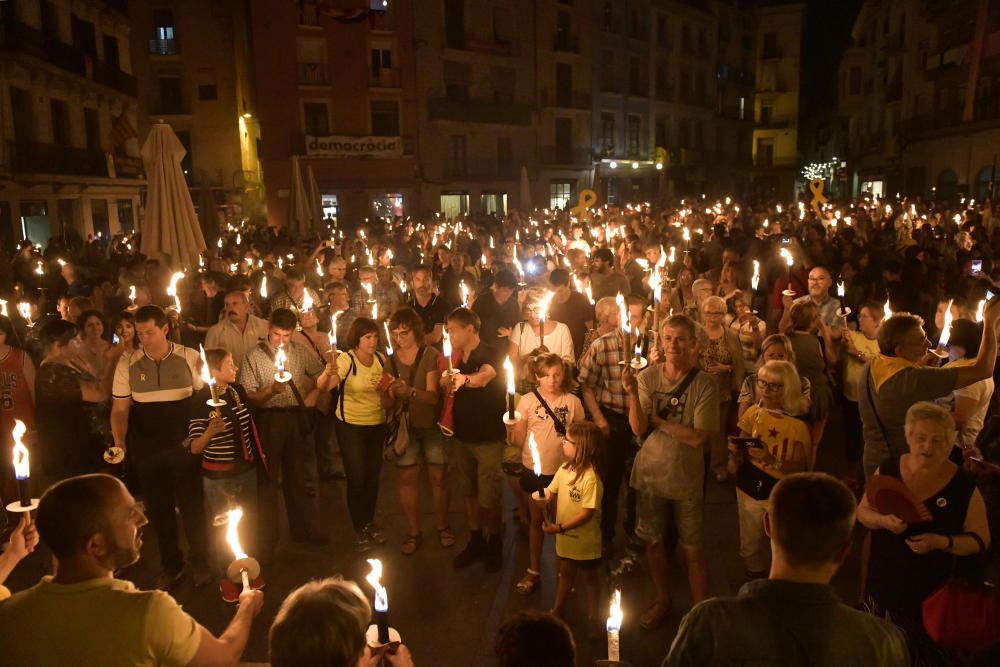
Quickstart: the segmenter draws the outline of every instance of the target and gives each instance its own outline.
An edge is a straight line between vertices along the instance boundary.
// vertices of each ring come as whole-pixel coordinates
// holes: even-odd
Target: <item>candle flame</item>
[[[507,393],[512,395],[515,391],[514,369],[509,356],[507,356],[503,365],[506,375]]]
[[[984,318],[984,312],[987,302],[988,301],[984,299],[979,301],[975,318],[976,322],[982,322]]]
[[[939,340],[939,346],[942,347],[947,346],[950,339],[950,330],[952,322],[952,312],[951,312],[953,300],[949,300],[944,315],[944,320],[941,334]]]
[[[622,328],[627,334],[630,330],[627,305],[624,296],[619,292],[616,297],[616,304],[619,309]]]
[[[29,458],[29,451],[23,443],[23,438],[27,430],[26,426],[23,421],[16,419],[15,424],[12,430],[12,436],[14,440],[13,453],[13,465],[16,479],[21,480],[28,479],[30,471]]]
[[[617,632],[621,629],[623,621],[623,612],[621,606],[621,592],[617,588],[614,593],[613,599],[610,605],[609,614],[606,623],[606,629],[609,631]]]
[[[260,286],[260,291],[259,291],[261,298],[266,299],[268,296],[267,280],[267,276],[263,274]]]
[[[446,330],[443,334],[443,339],[442,350],[443,354],[450,363],[452,356],[452,347],[450,342],[450,338]]]
[[[780,251],[780,255],[784,258],[786,264],[790,269],[794,264],[794,259],[792,255],[790,250],[786,248],[782,248]]]
[[[893,313],[890,307],[888,299],[884,304],[883,309],[883,319],[886,320],[892,317]]]
[[[374,603],[374,609],[378,612],[384,612],[388,611],[387,591],[381,581],[383,569],[382,564],[380,559],[366,559],[372,569],[366,577],[366,581],[373,587],[375,592]]]
[[[837,293],[839,298],[843,299],[845,295],[845,286],[843,281],[842,280],[839,284],[838,282]]]
[[[756,291],[758,288],[760,276],[759,267],[760,269],[759,260],[753,260],[753,264],[754,270],[752,280],[752,290]]]
[[[184,276],[184,272],[176,272],[172,275],[166,294],[169,296],[177,296],[177,284]]]
[[[392,346],[391,337],[387,321],[383,321],[383,325],[386,336],[387,344],[387,354],[392,355],[394,351]]]
[[[461,302],[464,308],[470,308],[469,300],[470,290],[467,284],[463,280],[460,284],[461,296]]]
[[[307,287],[304,292],[303,300],[302,305],[300,312],[307,312],[313,309],[314,302]]]
[[[6,300],[0,299],[0,313],[5,317],[9,317],[8,309],[7,305],[8,303]]]
[[[233,553],[236,560],[248,558],[248,556],[243,550],[239,540],[238,527],[244,512],[240,507],[236,507],[227,511],[227,525],[225,538]]]
[[[135,285],[130,285],[129,290],[129,298],[132,304],[134,305],[136,298],[136,289]]]
[[[528,445],[532,460],[533,471],[536,476],[541,476],[542,471],[539,452],[536,440],[535,440],[533,432],[529,432],[528,441]]]
[[[285,370],[285,366],[287,359],[283,344],[278,347],[275,356],[275,368],[277,373],[283,373]]]
[[[328,336],[330,344],[333,348],[337,346],[337,321],[340,315],[342,315],[344,311],[337,311],[331,315],[331,328]]]
[[[206,384],[215,385],[216,381],[210,372],[205,351],[204,346],[199,344],[201,361],[202,361],[201,377]]]
[[[539,320],[541,324],[544,324],[548,316],[549,305],[553,296],[553,292],[546,291],[545,295],[539,302],[538,308]]]
[[[31,311],[29,302],[26,301],[22,301],[18,303],[17,307],[19,315],[25,320],[28,321],[30,320]]]
[[[323,270],[322,265],[319,259],[318,258],[315,260],[316,264],[316,272],[319,277],[323,277]]]

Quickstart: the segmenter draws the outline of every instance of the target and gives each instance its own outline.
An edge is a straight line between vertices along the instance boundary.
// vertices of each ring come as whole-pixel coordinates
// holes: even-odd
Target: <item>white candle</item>
[[[615,590],[606,624],[608,647],[608,660],[612,662],[620,661],[620,630],[622,625],[623,617],[621,606],[621,595],[620,590]]]

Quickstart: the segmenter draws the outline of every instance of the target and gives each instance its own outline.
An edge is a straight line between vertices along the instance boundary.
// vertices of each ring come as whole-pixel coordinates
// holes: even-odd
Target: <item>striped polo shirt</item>
[[[123,355],[116,368],[112,392],[114,399],[132,399],[129,415],[128,444],[131,452],[138,458],[173,447],[180,447],[187,435],[192,394],[204,385],[198,369],[199,353],[193,349],[170,343],[170,351],[164,358],[158,361],[151,358],[142,350]]]
[[[226,429],[214,435],[201,454],[203,473],[210,477],[222,477],[243,472],[252,466],[257,455],[250,413],[246,404],[235,386],[230,385],[218,396],[227,403],[220,407],[210,407],[202,400],[196,400],[192,410],[192,415],[188,428],[188,437],[194,439],[203,435],[211,418],[219,416],[226,422]],[[207,398],[210,394],[206,391],[201,391],[197,399]]]

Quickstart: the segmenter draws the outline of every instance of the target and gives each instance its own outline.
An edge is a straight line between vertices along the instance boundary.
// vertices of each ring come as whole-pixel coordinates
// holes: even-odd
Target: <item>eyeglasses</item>
[[[774,383],[768,382],[762,379],[758,378],[756,381],[757,387],[763,390],[777,392],[783,388],[783,383]]]
[[[396,336],[401,338],[412,333],[412,329],[397,329],[391,332]]]
[[[704,311],[705,316],[706,315],[719,316],[724,316],[726,313],[726,311]]]

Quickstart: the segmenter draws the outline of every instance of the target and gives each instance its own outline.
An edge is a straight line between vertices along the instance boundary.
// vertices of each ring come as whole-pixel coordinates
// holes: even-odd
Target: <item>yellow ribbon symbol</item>
[[[583,189],[579,194],[578,205],[571,209],[571,214],[579,218],[588,215],[590,207],[596,204],[598,198],[596,192],[591,189]]]
[[[813,195],[813,199],[811,201],[811,205],[817,216],[821,217],[820,203],[821,204],[828,202],[823,193],[825,183],[823,179],[818,178],[810,180],[809,188]]]

